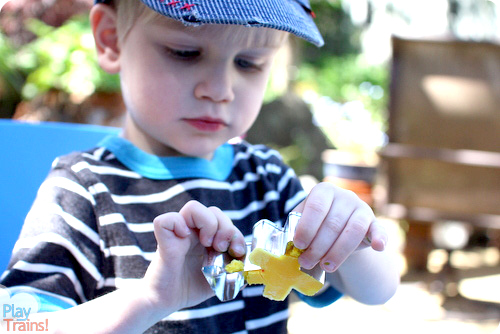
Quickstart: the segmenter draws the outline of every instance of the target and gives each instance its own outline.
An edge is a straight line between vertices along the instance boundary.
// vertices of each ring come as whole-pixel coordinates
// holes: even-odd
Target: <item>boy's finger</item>
[[[183,258],[189,249],[190,242],[186,239],[191,233],[190,229],[188,228],[184,219],[179,213],[172,212],[161,215],[154,219],[153,223],[154,227],[154,232],[158,245],[158,250],[161,258],[165,259],[171,257],[173,257],[172,254],[177,254],[177,258]]]
[[[218,222],[217,218],[212,211],[202,204],[196,201],[190,201],[184,205],[184,206],[179,212],[184,218],[186,220],[186,224],[192,229],[196,229],[199,230],[199,239],[201,244],[205,247],[212,247],[216,233],[218,229]]]
[[[373,249],[377,251],[384,251],[388,241],[388,235],[386,230],[382,224],[378,220],[374,220],[372,223],[365,239],[365,242],[370,245]]]
[[[190,235],[191,232],[185,221],[183,217],[177,213],[170,212],[172,213],[167,213],[159,216],[155,218],[153,222],[155,231],[156,232],[161,235],[167,231],[172,232],[178,237],[184,238]]]
[[[352,214],[355,208],[343,199],[337,199],[332,206],[330,211],[325,219],[322,223],[320,228],[307,250],[299,257],[299,261],[302,267],[306,269],[312,269],[327,253],[343,231],[349,218]]]
[[[233,237],[235,233],[234,226],[232,222],[219,208],[215,207],[210,207],[208,208],[216,218],[218,223],[218,228],[214,238],[213,247],[216,251],[221,252],[226,252],[228,249]]]
[[[219,208],[215,207],[210,207],[207,209],[211,210],[214,215],[218,221],[218,229],[214,239],[213,248],[219,252],[225,252],[231,250],[234,256],[238,257],[244,255],[246,251],[245,243],[244,238],[240,231],[234,225],[230,218],[222,212]]]
[[[364,208],[356,209],[349,218],[344,229],[328,252],[322,260],[321,265],[324,270],[331,272],[335,270],[358,248],[367,234],[370,227],[370,224],[373,219],[373,215],[369,211],[363,210]]]
[[[298,212],[302,213],[299,223],[295,232],[294,243],[297,248],[302,249],[307,249],[316,235],[322,223],[329,212],[335,196],[335,189],[333,185],[326,183],[321,183],[313,188],[305,200],[296,208]]]

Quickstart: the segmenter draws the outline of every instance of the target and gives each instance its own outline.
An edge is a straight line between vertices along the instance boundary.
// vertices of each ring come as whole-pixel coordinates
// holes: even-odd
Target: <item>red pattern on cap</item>
[[[186,4],[179,9],[181,10],[191,10],[193,6],[194,8],[195,4]]]
[[[194,4],[184,4],[183,6],[178,9],[180,10],[190,10],[196,5]],[[171,2],[164,4],[168,6],[173,6],[181,3],[181,1],[169,1]],[[168,0],[160,0],[161,3],[164,3]]]

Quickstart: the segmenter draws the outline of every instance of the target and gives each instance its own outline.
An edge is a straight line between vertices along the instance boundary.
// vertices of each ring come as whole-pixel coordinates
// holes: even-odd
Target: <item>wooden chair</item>
[[[376,205],[379,212],[393,218],[409,221],[410,231],[407,248],[412,246],[414,253],[409,256],[409,263],[421,268],[426,262],[425,252],[430,250],[428,228],[438,221],[454,220],[468,223],[474,228],[500,230],[500,44],[436,40],[413,40],[393,37],[393,57],[390,94],[389,143],[381,153],[382,161],[382,174],[387,191],[384,199]]]

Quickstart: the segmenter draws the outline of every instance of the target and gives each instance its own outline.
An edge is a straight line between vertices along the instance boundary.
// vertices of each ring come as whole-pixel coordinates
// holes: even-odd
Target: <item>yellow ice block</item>
[[[285,254],[280,256],[275,255],[261,248],[254,249],[249,256],[250,262],[261,267],[261,270],[256,270],[245,272],[245,278],[248,284],[265,284],[263,296],[272,300],[281,301],[285,299],[291,291],[292,288],[306,295],[311,296],[317,293],[323,286],[323,284],[311,276],[301,271],[298,259],[302,251],[296,248],[292,245],[287,245],[287,250]]]
[[[244,264],[243,262],[239,260],[233,259],[230,263],[225,266],[225,269],[227,273],[231,273],[243,271],[244,269]]]

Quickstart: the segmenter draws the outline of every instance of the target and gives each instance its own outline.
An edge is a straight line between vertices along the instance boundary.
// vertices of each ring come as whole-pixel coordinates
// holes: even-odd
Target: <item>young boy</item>
[[[74,153],[56,160],[49,176],[42,186],[27,219],[7,272],[2,277],[1,284],[38,295],[43,311],[55,311],[36,315],[49,321],[49,331],[70,333],[286,333],[287,303],[271,301],[262,297],[262,287],[246,287],[235,300],[224,303],[218,302],[201,272],[202,261],[208,247],[237,257],[245,254],[245,237],[251,236],[253,224],[263,218],[282,224],[291,210],[303,213],[294,240],[296,247],[307,250],[298,258],[303,268],[311,268],[318,265],[328,272],[328,280],[336,292],[330,303],[342,293],[368,304],[383,303],[392,296],[399,282],[398,272],[388,252],[383,252],[388,236],[369,208],[352,193],[322,182],[306,196],[292,170],[283,163],[276,151],[246,143],[228,144],[229,140],[245,133],[257,117],[274,56],[290,32],[319,46],[323,43],[306,0],[200,0],[194,1],[144,0],[114,0],[96,4],[90,13],[100,67],[109,72],[120,74],[127,114],[121,137],[109,137],[96,148],[83,153]]]

